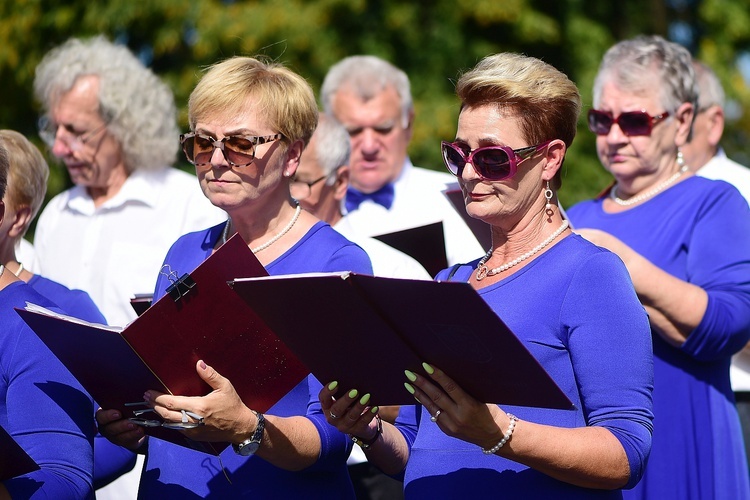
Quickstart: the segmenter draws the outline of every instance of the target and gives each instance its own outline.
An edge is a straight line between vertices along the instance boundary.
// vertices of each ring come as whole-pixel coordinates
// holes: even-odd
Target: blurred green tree
[[[676,32],[693,53],[715,69],[724,83],[734,109],[725,140],[728,153],[743,161],[750,157],[742,151],[750,130],[750,116],[743,112],[750,104],[750,91],[741,70],[750,58],[750,0],[633,0],[626,2],[601,2],[597,0],[413,0],[407,3],[400,0],[223,0],[153,0],[146,2],[119,0],[92,2],[85,0],[20,0],[0,2],[0,91],[4,97],[0,112],[0,127],[16,129],[39,143],[36,133],[37,106],[31,92],[35,66],[47,51],[72,36],[85,37],[100,33],[127,45],[174,89],[182,126],[186,127],[186,99],[206,66],[232,55],[263,55],[280,60],[307,78],[316,92],[329,66],[347,55],[367,53],[380,56],[403,68],[411,78],[417,115],[410,153],[416,165],[442,170],[437,141],[454,136],[458,109],[452,88],[457,76],[487,54],[502,51],[515,51],[541,58],[567,73],[579,85],[586,110],[591,103],[591,86],[601,55],[615,41],[642,33],[660,34],[675,39]],[[561,200],[565,206],[597,194],[610,180],[596,157],[593,138],[581,117],[578,137],[567,157]],[[66,188],[69,182],[64,169],[52,167],[48,198]]]

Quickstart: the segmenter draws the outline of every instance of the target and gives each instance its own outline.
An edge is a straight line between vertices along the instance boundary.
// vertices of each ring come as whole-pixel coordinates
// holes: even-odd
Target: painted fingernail
[[[411,382],[415,382],[417,378],[416,375],[412,372],[408,370],[404,370],[404,372],[406,376]]]
[[[332,381],[334,382],[329,383],[328,387],[327,385],[328,390],[333,391],[338,386],[338,382],[336,381]]]
[[[150,401],[151,397],[149,393],[147,391],[143,396],[144,401]]]
[[[206,364],[202,359],[199,364],[200,368],[204,370],[208,369]]]
[[[376,406],[371,409],[371,413],[376,414],[378,412],[379,408],[380,407]]]
[[[412,385],[408,383],[404,383],[404,385],[407,391],[411,394],[415,394],[415,390],[413,386]]]
[[[423,361],[422,365],[424,369],[427,373],[431,375],[434,374],[434,368],[433,368],[428,364],[424,362]]]
[[[349,393],[349,398],[354,399],[357,397],[358,393],[359,392],[355,389],[352,389]]]
[[[367,405],[368,401],[369,402],[371,394],[367,393],[360,399],[360,404],[363,405]]]

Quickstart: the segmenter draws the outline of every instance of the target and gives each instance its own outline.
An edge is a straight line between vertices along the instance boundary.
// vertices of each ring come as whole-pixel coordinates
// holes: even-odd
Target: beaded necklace
[[[485,264],[493,253],[491,248],[484,257],[480,261],[477,267],[476,278],[478,282],[489,276],[493,276],[503,272],[515,266],[533,256],[547,246],[559,236],[564,231],[568,228],[569,224],[568,220],[564,220],[562,224],[558,229],[542,242],[534,248],[515,259],[507,263],[493,269],[489,269]]]
[[[617,183],[610,191],[610,198],[617,204],[621,206],[630,206],[650,198],[654,196],[672,184],[683,174],[688,170],[688,166],[684,166],[669,178],[651,190],[639,195],[624,200],[616,196]]]
[[[301,212],[301,205],[297,202],[294,216],[288,224],[276,235],[266,242],[257,247],[251,249],[252,253],[257,253],[269,247],[292,229],[299,217]],[[229,232],[231,224],[231,218],[226,223],[222,235],[222,244],[226,243],[229,237]]]

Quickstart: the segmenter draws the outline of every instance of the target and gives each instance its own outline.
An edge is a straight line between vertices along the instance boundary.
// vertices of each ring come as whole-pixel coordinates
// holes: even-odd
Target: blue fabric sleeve
[[[6,330],[0,338],[0,362],[0,421],[19,444],[40,466],[40,470],[8,480],[3,483],[13,498],[35,499],[39,498],[64,499],[93,498],[92,476],[93,470],[93,441],[95,426],[92,414],[92,401],[77,382],[34,333],[23,325],[17,335],[8,335]],[[0,320],[4,329],[10,328],[7,317]]]
[[[630,465],[630,478],[625,488],[631,488],[640,480],[650,452],[653,427],[652,395],[653,387],[653,361],[650,326],[644,309],[638,301],[626,268],[617,256],[606,250],[592,256],[578,269],[564,299],[561,322],[569,329],[568,346],[579,391],[586,425],[604,427],[611,431],[623,446]]]
[[[351,270],[361,274],[373,274],[372,265],[367,253],[355,244],[352,243],[342,247],[330,256],[327,266],[330,272]]]
[[[345,462],[351,450],[353,443],[348,437],[329,424],[323,414],[318,395],[322,389],[322,385],[314,376],[308,375],[309,399],[306,417],[314,424],[320,437],[321,445],[320,456],[316,462],[304,471],[334,471],[341,467],[341,462]]]
[[[728,186],[720,195],[705,201],[691,235],[687,266],[688,281],[703,288],[708,293],[708,305],[701,323],[690,334],[681,349],[685,353],[701,361],[713,361],[728,357],[737,352],[750,340],[750,210],[745,200],[733,189]]]
[[[103,436],[97,433],[94,440],[94,488],[97,489],[101,488],[133,469],[136,463],[137,454],[125,448],[112,443]]]

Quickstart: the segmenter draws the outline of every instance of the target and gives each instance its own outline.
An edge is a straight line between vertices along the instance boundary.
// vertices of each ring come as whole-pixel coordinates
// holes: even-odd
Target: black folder
[[[376,277],[348,272],[236,279],[230,285],[265,321],[323,384],[336,380],[345,391],[355,387],[362,394],[371,392],[373,404],[382,405],[414,404],[414,398],[404,389],[405,369],[424,374],[421,363],[427,362],[440,368],[476,399],[488,403],[570,409],[571,402],[522,343],[468,283],[413,280]],[[293,309],[289,309],[289,297],[296,297]]]

